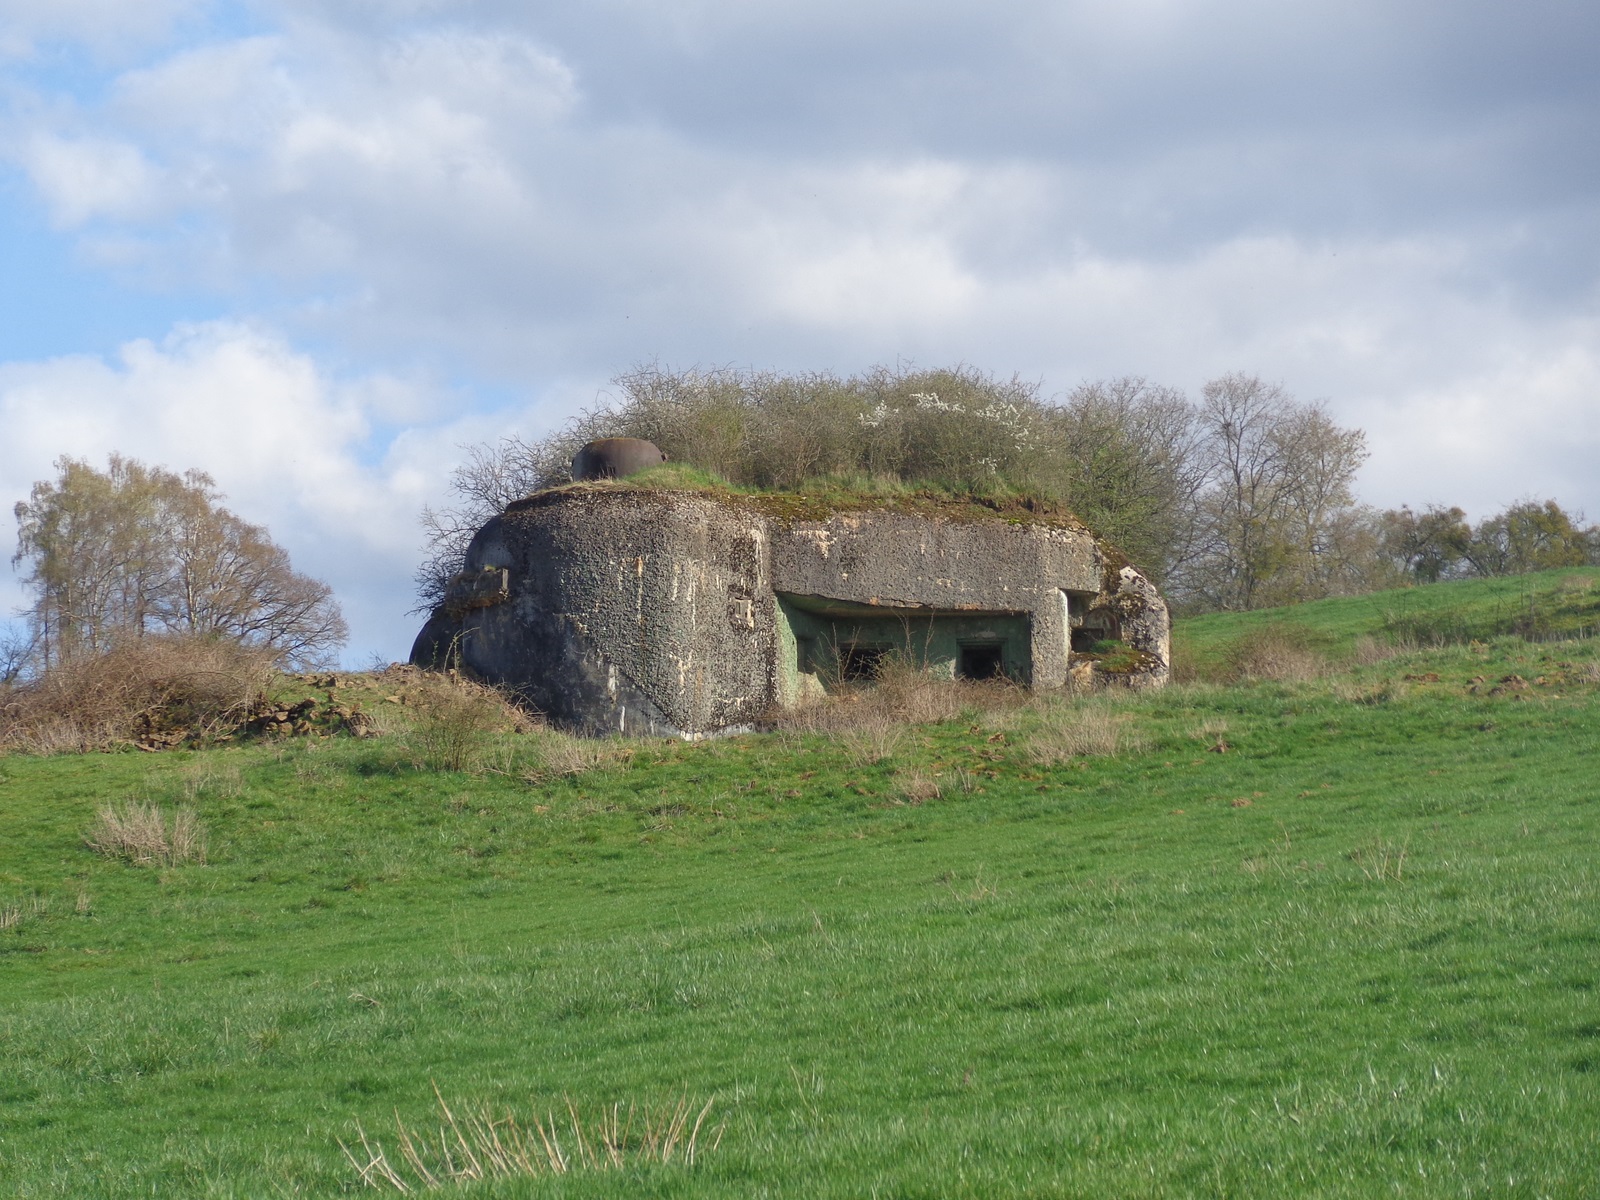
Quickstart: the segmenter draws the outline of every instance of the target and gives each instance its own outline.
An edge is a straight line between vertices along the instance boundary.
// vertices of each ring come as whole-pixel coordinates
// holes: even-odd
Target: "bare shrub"
[[[1064,703],[1058,702],[1044,709],[1040,724],[1028,738],[1026,751],[1034,761],[1044,765],[1057,765],[1082,757],[1114,756],[1121,753],[1138,751],[1147,744],[1143,734],[1131,727],[1131,714],[1119,712],[1112,706],[1103,702]]]
[[[450,673],[446,675],[422,675],[423,685],[409,696],[410,726],[407,736],[422,766],[438,771],[460,771],[474,768],[497,734],[527,731],[529,718],[500,691]]]
[[[85,839],[88,846],[106,857],[120,858],[136,865],[174,866],[189,862],[204,863],[206,858],[206,834],[197,814],[190,808],[178,808],[169,819],[160,806],[131,800],[121,806],[104,806],[98,811],[96,822]]]
[[[1238,681],[1265,680],[1285,682],[1301,682],[1321,677],[1329,671],[1329,664],[1316,634],[1303,626],[1288,622],[1273,622],[1245,632],[1229,646],[1225,659],[1229,676]]]
[[[249,715],[273,678],[272,653],[224,640],[196,637],[150,636],[130,639],[97,656],[74,659],[6,693],[0,713],[0,749],[31,753],[86,752],[131,743],[154,749],[232,729]]]
[[[391,1162],[382,1144],[356,1124],[361,1156],[341,1140],[339,1144],[365,1186],[405,1193],[488,1179],[563,1175],[576,1171],[613,1171],[648,1164],[694,1166],[701,1154],[717,1150],[724,1127],[705,1128],[715,1098],[696,1109],[686,1097],[657,1107],[615,1104],[601,1108],[593,1118],[584,1118],[571,1098],[564,1099],[564,1119],[534,1113],[526,1126],[508,1111],[497,1117],[486,1104],[456,1115],[435,1087],[440,1120],[436,1136],[395,1118],[399,1162]],[[710,1138],[710,1145],[701,1146],[703,1132]]]

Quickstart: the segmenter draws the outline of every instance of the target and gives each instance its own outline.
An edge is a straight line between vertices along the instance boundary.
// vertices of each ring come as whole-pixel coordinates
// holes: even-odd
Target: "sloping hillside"
[[[350,1195],[360,1127],[409,1180],[393,1123],[436,1130],[435,1084],[455,1113],[555,1114],[569,1149],[568,1097],[591,1128],[601,1105],[712,1105],[692,1168],[679,1159],[442,1190],[438,1195],[704,1195],[1579,1196],[1591,1193],[1600,1152],[1600,850],[1600,664],[1595,643],[1489,638],[1383,657],[1379,643],[1394,603],[1381,597],[1180,624],[1197,662],[1240,662],[1258,632],[1292,622],[1314,632],[1290,678],[1190,684],[1156,694],[1034,701],[976,687],[952,698],[907,681],[803,728],[700,745],[578,743],[545,733],[498,735],[470,747],[471,771],[432,771],[421,709],[388,703],[380,738],[298,738],[198,752],[0,759],[0,1192],[27,1197]],[[205,861],[138,864],[86,846],[101,807],[192,808],[206,839]],[[1501,612],[1519,593],[1457,584],[1405,593],[1411,612]],[[1562,605],[1591,597],[1570,573],[1520,583]]]

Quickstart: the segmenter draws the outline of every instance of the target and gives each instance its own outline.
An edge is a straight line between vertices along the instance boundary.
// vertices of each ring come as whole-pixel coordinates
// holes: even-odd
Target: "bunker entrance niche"
[[[1103,609],[1097,610],[1090,608],[1096,596],[1092,593],[1069,592],[1064,590],[1063,595],[1069,632],[1069,647],[1072,654],[1094,654],[1104,643],[1119,640],[1121,627],[1114,614]]]
[[[1027,612],[954,611],[908,606],[869,605],[824,597],[778,593],[779,683],[783,703],[794,703],[837,687],[870,685],[890,662],[901,662],[946,679],[1009,679],[1025,684],[1031,679],[1032,623]]]

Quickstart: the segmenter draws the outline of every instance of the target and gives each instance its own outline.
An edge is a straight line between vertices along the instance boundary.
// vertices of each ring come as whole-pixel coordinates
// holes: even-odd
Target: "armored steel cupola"
[[[611,437],[588,442],[573,458],[570,468],[571,478],[578,482],[612,478],[622,478],[664,463],[668,457],[649,440],[627,437]]]

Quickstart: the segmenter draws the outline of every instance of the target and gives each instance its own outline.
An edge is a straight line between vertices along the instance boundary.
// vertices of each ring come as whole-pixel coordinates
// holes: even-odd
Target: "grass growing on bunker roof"
[[[722,1142],[696,1160],[462,1188],[460,1195],[872,1195],[1587,1196],[1600,1152],[1600,962],[1596,956],[1600,663],[1595,642],[1507,638],[1418,649],[1298,678],[972,707],[867,753],[840,732],[794,730],[704,744],[594,742],[595,758],[576,760],[545,732],[502,736],[475,772],[420,770],[401,733],[168,753],[0,758],[0,1193],[19,1196],[346,1196],[360,1183],[338,1140],[438,1125],[434,1084],[457,1111],[593,1114],[611,1104],[657,1112],[714,1099]],[[192,808],[208,833],[206,862],[138,867],[87,846],[100,807],[133,803]],[[1355,632],[1309,606],[1292,615],[1333,637]]]
[[[821,520],[838,513],[869,511],[895,511],[955,520],[1004,520],[1015,523],[1034,522],[1086,532],[1081,522],[1059,501],[1013,488],[998,480],[980,487],[955,485],[936,481],[907,481],[891,476],[849,475],[810,479],[794,490],[776,490],[732,483],[713,472],[684,464],[668,463],[616,480],[589,481],[548,489],[512,506],[538,503],[538,496],[582,489],[686,492],[714,497],[779,520]]]

